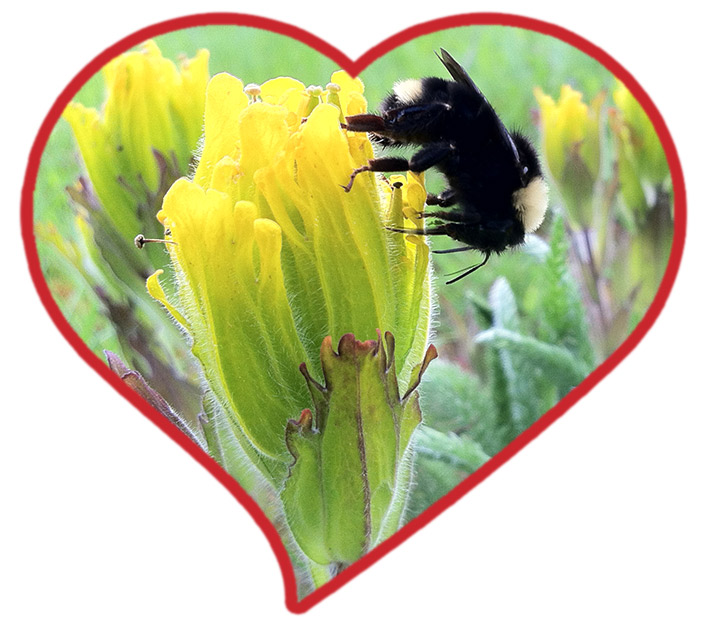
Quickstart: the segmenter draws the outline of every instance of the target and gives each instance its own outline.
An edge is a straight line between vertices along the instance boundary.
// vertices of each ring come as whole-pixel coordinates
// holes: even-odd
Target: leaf
[[[494,408],[491,396],[485,385],[473,373],[453,362],[439,359],[432,363],[421,382],[421,406],[424,424],[442,432],[454,432],[458,433],[470,430],[480,423],[494,420]]]
[[[508,282],[505,278],[501,277],[495,281],[490,290],[489,295],[489,302],[493,312],[493,324],[498,327],[507,328],[515,331],[519,330],[520,321],[515,297],[511,288]]]
[[[502,437],[499,441],[502,445],[509,442],[518,434],[534,422],[539,417],[538,405],[532,397],[537,393],[532,372],[529,367],[529,360],[513,354],[513,350],[506,347],[496,347],[494,350],[496,354],[492,366],[492,393],[498,405],[499,413],[499,426]],[[511,331],[516,333],[520,332],[520,321],[516,300],[509,284],[505,278],[499,278],[492,286],[489,295],[489,301],[493,311],[493,328]],[[474,340],[480,343],[479,334]]]
[[[583,303],[579,289],[569,272],[568,263],[568,246],[562,216],[557,216],[553,224],[550,246],[550,252],[546,259],[542,284],[543,288],[539,305],[543,318],[540,330],[540,339],[566,348],[579,360],[589,372],[594,366],[594,355]]]
[[[444,433],[426,426],[421,426],[415,436],[415,449],[419,455],[432,458],[462,470],[468,474],[476,470],[490,458],[476,441],[465,435],[458,435],[454,433]]]
[[[569,389],[575,386],[585,378],[588,371],[585,365],[580,361],[567,349],[540,341],[532,337],[522,335],[506,329],[493,328],[482,332],[476,338],[477,342],[490,344],[500,351],[507,351],[512,355],[527,361],[532,367],[538,369],[554,383],[562,388]]]
[[[411,519],[415,517],[454,488],[468,476],[488,460],[489,456],[475,440],[466,435],[459,435],[450,432],[445,433],[423,425],[415,433],[416,471],[408,514]]]
[[[116,373],[124,383],[131,388],[164,416],[203,450],[207,451],[207,445],[202,431],[199,425],[191,424],[184,420],[159,393],[152,389],[139,372],[128,369],[117,355],[109,351],[104,351],[110,369]]]

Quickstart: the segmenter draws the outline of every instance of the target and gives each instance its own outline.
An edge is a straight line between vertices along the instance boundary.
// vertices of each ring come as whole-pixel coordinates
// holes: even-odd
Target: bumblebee
[[[370,139],[383,147],[421,146],[410,158],[387,156],[376,158],[353,171],[345,190],[350,191],[355,178],[362,172],[423,172],[434,167],[444,176],[448,187],[439,195],[428,194],[426,204],[443,209],[423,212],[422,217],[436,219],[437,223],[423,229],[388,228],[403,233],[426,235],[447,235],[465,246],[433,252],[438,254],[477,250],[485,256],[480,263],[470,267],[448,283],[456,282],[483,266],[492,254],[523,244],[526,234],[535,231],[543,221],[548,203],[548,190],[534,146],[525,136],[515,131],[509,132],[491,105],[461,65],[443,48],[438,56],[453,80],[434,77],[398,81],[379,107],[379,114],[363,114],[346,117],[346,130],[369,133]]]

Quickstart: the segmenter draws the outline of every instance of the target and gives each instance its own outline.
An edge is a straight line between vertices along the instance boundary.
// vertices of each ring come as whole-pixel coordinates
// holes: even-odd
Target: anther
[[[257,101],[261,94],[261,87],[257,84],[253,83],[249,83],[243,89],[245,94],[253,101]]]

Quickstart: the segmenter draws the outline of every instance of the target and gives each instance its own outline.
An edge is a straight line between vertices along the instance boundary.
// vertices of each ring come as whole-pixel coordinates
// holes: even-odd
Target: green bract
[[[421,419],[416,388],[427,365],[436,355],[435,347],[430,347],[422,364],[414,369],[411,383],[404,395],[400,396],[394,364],[394,337],[387,332],[385,349],[381,340],[361,342],[348,335],[341,338],[337,354],[333,351],[330,337],[323,340],[321,356],[325,386],[313,379],[304,367],[303,371],[314,405],[314,413],[305,409],[299,419],[290,421],[287,427],[287,445],[294,459],[282,496],[289,525],[303,550],[316,562],[322,564],[348,564],[396,531],[403,515],[411,467],[410,439]]]

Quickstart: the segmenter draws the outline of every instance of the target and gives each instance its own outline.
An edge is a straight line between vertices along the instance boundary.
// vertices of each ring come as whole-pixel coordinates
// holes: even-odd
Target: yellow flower
[[[613,98],[617,108],[610,111],[610,123],[616,139],[616,156],[621,186],[621,195],[624,205],[630,213],[639,216],[638,220],[642,223],[646,211],[654,205],[657,188],[665,183],[669,177],[669,170],[664,150],[652,123],[641,106],[622,82],[618,81],[617,86],[613,93]]]
[[[193,179],[181,178],[168,191],[158,217],[173,243],[169,247],[179,292],[165,304],[188,331],[215,400],[244,449],[253,450],[254,463],[270,478],[277,481],[290,459],[285,442],[286,422],[310,406],[305,379],[298,369],[304,363],[313,377],[322,377],[320,354],[322,341],[329,335],[334,342],[351,332],[360,340],[376,339],[378,330],[392,332],[396,338],[395,362],[400,384],[406,387],[413,367],[421,361],[427,345],[430,306],[428,248],[424,240],[386,231],[386,226],[406,222],[423,208],[425,193],[419,179],[411,175],[400,189],[371,177],[357,180],[350,194],[342,189],[353,169],[373,155],[365,134],[346,133],[339,125],[339,116],[365,110],[362,82],[336,72],[329,88],[307,88],[291,78],[277,78],[258,86],[244,86],[240,80],[226,73],[213,76],[207,90],[204,145]],[[154,278],[149,285],[164,300]]]
[[[630,235],[629,258],[617,260],[613,280],[615,294],[620,297],[630,297],[632,315],[642,315],[654,298],[668,263],[674,230],[673,217],[673,198],[669,169],[663,147],[652,123],[642,107],[623,83],[618,81],[612,97],[616,106],[609,111],[609,119],[615,142],[615,157],[620,188],[619,193],[619,220],[623,221]]]
[[[345,115],[366,110],[362,83],[339,71],[325,87],[306,87],[292,78],[276,78],[257,87],[225,73],[214,76],[207,87],[204,144],[193,179],[179,178],[167,193],[158,217],[164,226],[178,293],[170,298],[158,284],[159,271],[147,281],[150,292],[188,332],[202,368],[208,394],[204,431],[210,452],[260,500],[279,502],[271,516],[283,519],[296,544],[291,553],[305,552],[316,583],[322,583],[335,568],[353,561],[397,529],[403,517],[413,461],[411,435],[421,419],[415,389],[436,349],[426,352],[431,309],[428,247],[423,238],[387,231],[386,226],[419,226],[426,196],[421,177],[414,175],[383,180],[371,175],[357,180],[350,194],[342,189],[353,170],[373,156],[366,134],[347,133],[340,125]],[[377,333],[385,333],[386,349]],[[339,342],[338,354],[333,351],[332,342]]]
[[[139,234],[150,236],[163,230],[156,218],[165,190],[180,176],[187,173],[202,131],[206,85],[208,81],[208,50],[199,51],[192,59],[181,59],[177,64],[163,57],[154,41],[147,41],[136,49],[115,57],[101,70],[106,90],[105,101],[99,110],[73,101],[65,109],[63,117],[72,130],[86,171],[77,182],[67,188],[75,214],[75,253],[84,254],[81,260],[73,263],[94,290],[102,311],[110,316],[116,333],[123,345],[124,362],[141,374],[184,414],[195,418],[201,408],[196,361],[192,359],[180,330],[152,300],[144,287],[144,278],[153,270],[166,265],[168,256],[163,248],[135,250],[133,238]]]
[[[600,171],[601,108],[604,100],[604,93],[599,94],[589,106],[583,100],[581,93],[572,89],[569,85],[562,85],[558,102],[538,88],[534,89],[535,95],[540,107],[541,127],[545,160],[549,171],[567,208],[571,221],[585,227],[592,225],[592,203],[595,183]]]
[[[92,184],[100,202],[119,233],[130,241],[138,233],[149,233],[148,220],[153,214],[138,214],[137,210],[151,203],[160,189],[169,185],[163,181],[167,170],[171,183],[177,175],[185,174],[201,133],[205,90],[208,79],[208,51],[201,49],[193,59],[181,59],[179,68],[170,60],[163,57],[155,42],[147,41],[137,50],[119,56],[102,68],[108,94],[101,112],[72,101],[62,114],[71,126]]]

